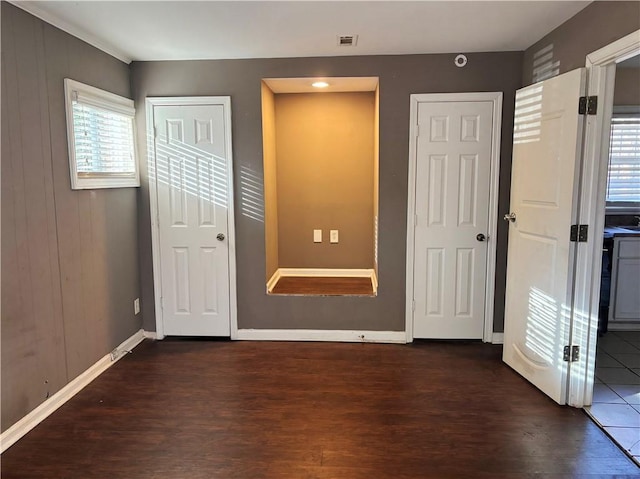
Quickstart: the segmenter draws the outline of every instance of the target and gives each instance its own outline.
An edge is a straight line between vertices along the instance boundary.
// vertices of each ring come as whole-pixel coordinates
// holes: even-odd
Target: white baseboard
[[[267,283],[267,293],[271,293],[273,289],[281,277],[281,270],[277,269]]]
[[[128,338],[111,352],[105,355],[89,368],[36,408],[5,431],[0,436],[0,449],[2,453],[64,404],[91,382],[145,339],[144,331],[141,329]]]
[[[317,268],[279,268],[278,271],[282,277],[290,276],[313,277],[365,277],[370,278],[375,271],[372,269],[339,269]]]
[[[607,330],[612,331],[638,331],[640,328],[640,323],[636,322],[621,323],[615,323],[609,322]]]
[[[154,331],[148,331],[144,330],[143,333],[144,338],[146,339],[157,340],[158,338],[157,333]]]
[[[498,332],[493,332],[492,337],[492,339],[491,343],[494,344],[503,344],[504,342],[504,333]]]
[[[376,275],[374,269],[339,269],[317,268],[278,268],[267,283],[267,292],[271,293],[278,280],[283,277],[347,277],[370,278],[372,283],[373,291],[376,294],[378,284]]]
[[[366,331],[344,330],[318,330],[296,329],[238,329],[237,340],[290,341],[317,341],[340,342],[359,342],[382,343],[391,343],[406,344],[406,335],[404,331]]]

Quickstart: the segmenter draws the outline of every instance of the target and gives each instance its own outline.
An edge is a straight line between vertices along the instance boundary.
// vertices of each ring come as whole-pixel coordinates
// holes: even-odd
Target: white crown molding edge
[[[85,42],[119,60],[127,64],[132,63],[132,58],[119,49],[105,42],[94,35],[70,23],[63,20],[30,2],[26,2],[15,0],[7,0],[8,2],[26,12],[55,27]]]

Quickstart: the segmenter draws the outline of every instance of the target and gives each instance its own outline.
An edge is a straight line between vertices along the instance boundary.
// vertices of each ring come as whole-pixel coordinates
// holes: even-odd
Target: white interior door
[[[470,339],[483,339],[484,327],[490,180],[492,148],[493,101],[435,101],[418,103],[418,132],[416,150],[415,214],[413,283],[414,287],[413,338]]]
[[[162,316],[164,335],[216,336],[230,336],[229,226],[230,148],[227,139],[228,130],[226,104],[205,105],[154,106],[156,173]]]
[[[585,70],[579,69],[519,90],[516,95],[516,103],[511,193],[511,211],[516,221],[510,221],[503,358],[505,362],[561,405],[566,402],[568,363],[563,360],[563,347],[569,344],[572,311],[573,249],[570,242],[570,228],[577,216],[577,200],[583,119],[578,113],[579,98],[585,92]]]

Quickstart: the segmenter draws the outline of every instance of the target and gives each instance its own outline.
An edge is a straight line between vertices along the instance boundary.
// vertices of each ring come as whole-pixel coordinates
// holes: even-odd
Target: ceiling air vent
[[[358,35],[341,35],[337,37],[337,42],[338,46],[347,47],[355,46],[357,45]]]

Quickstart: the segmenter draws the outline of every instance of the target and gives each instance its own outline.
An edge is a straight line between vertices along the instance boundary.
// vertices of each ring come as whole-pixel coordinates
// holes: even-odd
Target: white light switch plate
[[[322,230],[318,229],[314,229],[313,235],[313,239],[314,243],[321,243],[322,241]]]
[[[337,230],[330,230],[330,243],[339,243],[339,231]]]
[[[136,298],[134,301],[134,315],[136,315],[140,313],[140,302],[139,298]]]

